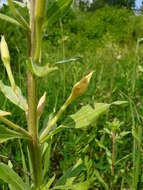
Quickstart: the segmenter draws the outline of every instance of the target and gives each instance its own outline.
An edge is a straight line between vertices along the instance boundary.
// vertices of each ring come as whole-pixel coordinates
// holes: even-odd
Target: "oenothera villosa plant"
[[[24,111],[27,122],[27,130],[9,120],[6,117],[12,113],[0,110],[0,119],[1,123],[0,130],[0,144],[15,138],[24,139],[28,145],[28,151],[27,151],[29,162],[29,167],[27,167],[28,163],[26,163],[21,145],[21,151],[23,166],[26,173],[30,167],[31,179],[27,176],[20,177],[13,169],[11,165],[7,165],[3,163],[0,163],[0,178],[6,182],[11,190],[26,190],[33,189],[37,190],[58,189],[82,189],[90,186],[88,181],[81,183],[74,183],[75,177],[82,171],[83,167],[82,161],[80,160],[71,168],[60,179],[55,182],[55,176],[47,180],[47,171],[51,148],[51,140],[54,135],[66,128],[71,128],[78,129],[85,128],[97,120],[98,116],[103,113],[113,104],[118,105],[125,102],[115,102],[111,104],[95,104],[95,109],[88,105],[84,106],[76,113],[67,117],[65,121],[58,126],[57,123],[62,114],[72,102],[84,93],[87,88],[93,73],[92,71],[73,86],[71,93],[65,102],[53,117],[49,119],[46,127],[40,131],[38,130],[39,122],[45,106],[46,97],[46,93],[45,91],[38,102],[37,94],[38,88],[37,81],[41,77],[45,77],[50,73],[56,71],[59,67],[51,67],[47,65],[40,64],[42,60],[42,53],[41,49],[43,32],[45,28],[54,23],[57,19],[61,18],[72,4],[72,0],[59,0],[55,1],[41,0],[31,0],[27,1],[27,6],[29,10],[29,24],[17,9],[16,6],[20,6],[24,8],[26,5],[17,1],[8,0],[9,7],[15,18],[12,18],[6,15],[0,13],[0,18],[17,26],[22,28],[25,32],[27,40],[27,59],[26,63],[27,73],[27,89],[28,93],[27,98],[23,96],[22,91],[16,84],[11,68],[10,61],[10,53],[4,36],[1,36],[1,41],[0,45],[1,53],[1,59],[6,70],[10,84],[10,86],[5,85],[0,79],[0,91],[13,103]],[[67,62],[69,60],[63,60],[62,63]],[[70,59],[69,61],[76,59]]]

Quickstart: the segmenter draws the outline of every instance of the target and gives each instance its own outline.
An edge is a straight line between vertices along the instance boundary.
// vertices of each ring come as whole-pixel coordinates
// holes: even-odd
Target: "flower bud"
[[[77,83],[73,86],[73,87],[71,95],[71,99],[73,100],[80,96],[85,92],[87,88],[93,73],[93,71],[91,72],[83,78]]]
[[[38,120],[39,120],[43,112],[45,106],[46,98],[46,91],[40,99],[37,107],[37,114]]]
[[[3,35],[1,38],[0,48],[1,50],[1,58],[5,67],[6,67],[6,65],[10,63],[10,57],[8,47],[4,37]]]

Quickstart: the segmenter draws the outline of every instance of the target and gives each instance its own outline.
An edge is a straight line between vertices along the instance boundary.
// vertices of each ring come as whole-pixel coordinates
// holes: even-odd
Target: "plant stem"
[[[39,141],[38,132],[37,113],[37,84],[36,77],[29,72],[28,73],[28,130],[30,133],[32,137],[32,141],[33,142],[29,143],[29,149],[32,163],[32,167],[34,180],[34,185],[36,190],[39,190],[43,180],[42,177],[42,164],[41,153],[41,149]],[[30,3],[30,25],[31,31],[30,42],[28,42],[29,50],[30,48],[29,54],[28,56],[34,60],[35,48],[36,41],[35,36],[35,0],[31,0]]]
[[[43,143],[44,142],[46,137],[52,128],[57,122],[61,115],[66,109],[72,101],[72,96],[70,95],[66,101],[62,106],[58,112],[57,113],[55,117],[50,121],[48,125],[45,129],[40,136],[40,143]]]

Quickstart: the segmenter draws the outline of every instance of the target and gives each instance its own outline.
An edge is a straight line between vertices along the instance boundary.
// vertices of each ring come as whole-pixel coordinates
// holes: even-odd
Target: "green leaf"
[[[19,177],[17,173],[8,166],[2,163],[0,163],[0,179],[1,179],[13,187],[14,187],[15,190],[29,190],[28,186],[24,183],[21,177]]]
[[[51,143],[52,143],[51,139],[47,142],[49,143],[46,142],[47,145],[44,156],[44,166],[43,175],[46,176],[46,175],[49,171],[51,158]]]
[[[64,175],[56,182],[56,186],[63,185],[65,185],[68,179],[75,177],[77,177],[81,172],[84,168],[83,164],[81,159],[79,159],[77,163],[66,171]]]
[[[95,103],[94,106],[95,109],[94,109],[97,115],[98,116],[99,116],[107,111],[108,111],[108,110],[110,106],[110,104],[104,103]]]
[[[80,60],[81,60],[82,57],[78,56],[79,57],[74,57],[69,59],[65,59],[60,61],[57,61],[56,64],[63,64],[73,62]]]
[[[41,189],[44,190],[89,190],[90,186],[90,182],[88,181],[84,181],[86,182],[77,183],[70,185],[64,185],[56,186],[52,188],[48,189]]]
[[[7,116],[12,114],[9,112],[4,111],[0,110],[0,117],[2,117]]]
[[[26,165],[26,161],[24,153],[22,149],[22,146],[20,140],[19,141],[20,149],[21,153],[22,163],[24,175],[24,178],[27,185],[29,186],[29,181],[28,170]]]
[[[5,128],[7,127],[1,126],[0,127],[0,143],[2,143],[6,141],[11,139],[18,138],[27,139],[27,137],[18,132],[16,132],[12,130]]]
[[[76,128],[85,128],[89,126],[91,124],[97,120],[100,115],[107,111],[110,105],[109,104],[99,103],[101,104],[97,103],[95,107],[96,107],[95,110],[89,105],[83,106],[79,111],[72,115],[68,117],[62,125],[62,126],[67,127],[74,128],[78,129]]]
[[[53,177],[49,179],[48,183],[43,187],[42,186],[41,190],[49,190],[50,187],[54,181],[56,176],[54,175]]]
[[[17,85],[16,90],[16,92],[14,92],[12,88],[8,86],[4,85],[4,84],[0,79],[0,89],[6,97],[7,98],[13,103],[22,109],[22,110],[27,111],[28,107],[27,102],[25,98],[22,94],[21,90]]]
[[[1,19],[12,24],[14,24],[21,27],[23,26],[17,21],[15,19],[1,13],[0,14],[0,19]]]
[[[27,61],[27,66],[31,73],[39,77],[43,77],[52,72],[58,70],[58,68],[56,67],[51,67],[50,69],[49,65],[50,64],[48,64],[44,66],[40,66],[36,64],[32,61]]]
[[[56,0],[52,1],[48,1],[47,7],[46,22],[44,24],[44,28],[48,26],[53,24],[54,23],[66,14],[72,3],[72,0]]]
[[[101,176],[99,172],[96,170],[94,171],[96,176],[97,180],[101,183],[105,190],[109,190],[109,189],[107,184]]]
[[[116,101],[111,104],[112,105],[119,105],[128,104],[128,101]]]
[[[26,7],[26,3],[24,3],[14,0],[13,3],[14,3],[19,6],[19,7],[24,8]]]

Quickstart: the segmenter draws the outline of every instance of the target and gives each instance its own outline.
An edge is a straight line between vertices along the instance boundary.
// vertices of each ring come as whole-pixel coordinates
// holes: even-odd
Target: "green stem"
[[[35,56],[35,60],[37,63],[40,62],[41,47],[42,35],[42,23],[38,21],[36,23],[36,45]]]
[[[42,171],[42,162],[41,149],[39,141],[38,132],[37,113],[37,83],[35,75],[34,77],[29,71],[28,73],[28,119],[28,130],[32,137],[32,141],[33,142],[29,143],[30,158],[31,156],[33,174],[34,180],[34,186],[36,190],[39,190],[41,185],[42,185],[43,180]],[[31,0],[30,9],[30,25],[31,31],[30,42],[28,42],[28,51],[30,48],[29,54],[28,56],[32,59],[34,60],[35,48],[36,41],[35,36],[35,0]]]
[[[73,100],[71,94],[69,97],[60,109],[54,118],[53,118],[45,129],[40,136],[40,143],[43,143],[44,142],[46,137],[50,131],[57,122],[61,115],[66,109],[68,106],[72,101]]]

